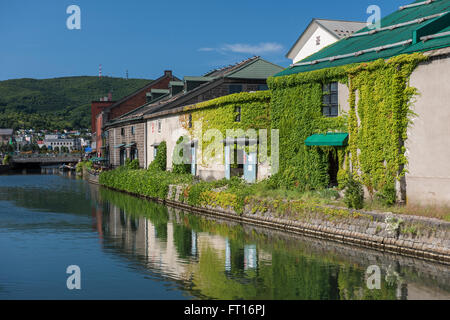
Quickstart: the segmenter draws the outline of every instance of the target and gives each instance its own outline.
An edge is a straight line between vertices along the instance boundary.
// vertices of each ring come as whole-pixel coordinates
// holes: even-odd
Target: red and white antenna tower
[[[102,66],[100,63],[99,68],[99,78],[102,78]]]

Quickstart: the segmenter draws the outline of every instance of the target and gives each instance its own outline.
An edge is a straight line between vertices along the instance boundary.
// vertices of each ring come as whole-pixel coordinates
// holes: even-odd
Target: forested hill
[[[114,102],[126,96],[149,83],[152,80],[142,79],[129,79],[106,77],[79,76],[77,77],[69,77],[39,80],[26,78],[0,81],[0,128],[49,129],[73,129],[90,128],[90,106],[92,100],[98,100],[102,97],[107,96],[108,92],[112,91]]]

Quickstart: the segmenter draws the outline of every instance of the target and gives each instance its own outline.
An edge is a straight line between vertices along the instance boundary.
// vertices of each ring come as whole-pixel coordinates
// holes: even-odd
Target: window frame
[[[322,84],[322,115],[326,117],[339,117],[339,89],[338,82],[330,82]]]
[[[161,120],[157,120],[157,130],[158,134],[161,134],[162,130],[162,122]]]

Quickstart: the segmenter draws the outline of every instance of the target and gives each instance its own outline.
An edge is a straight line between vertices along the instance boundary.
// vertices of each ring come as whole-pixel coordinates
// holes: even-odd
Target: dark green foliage
[[[386,184],[378,194],[377,192],[377,197],[380,202],[387,206],[391,206],[395,204],[396,202],[396,198],[397,198],[395,186],[391,184]]]
[[[351,174],[350,174],[347,180],[344,201],[348,208],[361,209],[363,208],[364,202],[364,193],[363,188],[361,183],[355,180]]]
[[[7,128],[27,128],[55,130],[60,129],[81,129],[90,127],[90,108],[91,102],[107,95],[112,89],[114,101],[128,95],[149,83],[150,80],[140,79],[129,79],[105,77],[100,79],[96,77],[82,76],[39,80],[33,79],[17,79],[0,81],[0,127]]]
[[[151,162],[148,169],[152,171],[157,170],[162,171],[166,171],[167,165],[167,145],[165,141],[164,141],[158,146],[157,153],[155,159]]]

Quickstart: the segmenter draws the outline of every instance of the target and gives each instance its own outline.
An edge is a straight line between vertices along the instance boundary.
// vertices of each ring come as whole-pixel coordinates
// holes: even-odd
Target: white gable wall
[[[339,39],[333,35],[317,24],[314,24],[304,35],[303,39],[300,40],[292,54],[295,54],[295,51],[299,50],[293,59],[290,55],[290,57],[293,61],[295,63],[319,51],[325,47],[337,41]],[[320,37],[320,45],[316,45],[316,40],[319,35]]]

